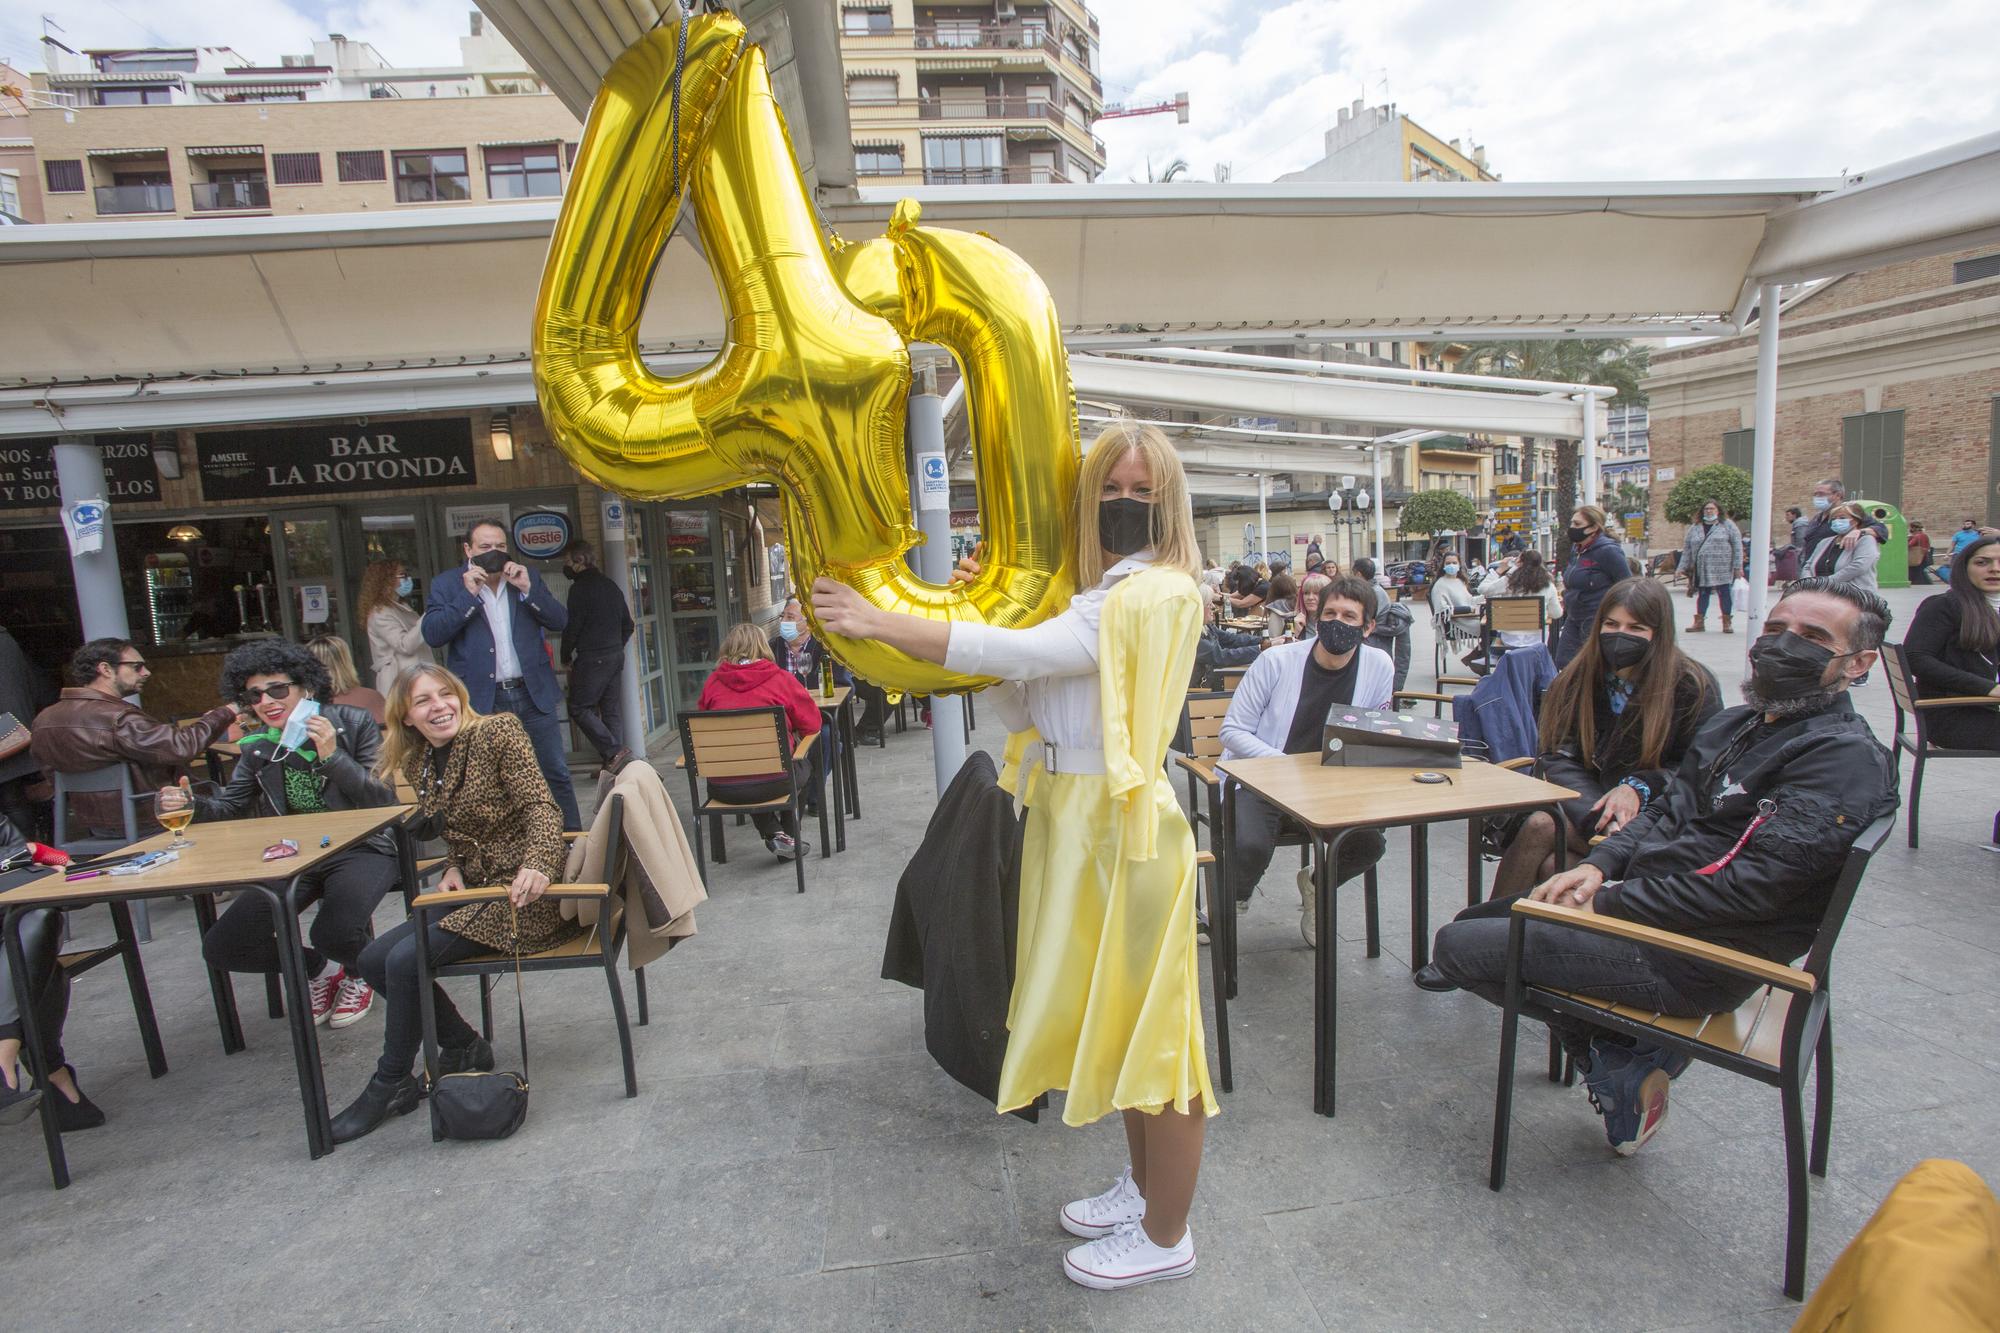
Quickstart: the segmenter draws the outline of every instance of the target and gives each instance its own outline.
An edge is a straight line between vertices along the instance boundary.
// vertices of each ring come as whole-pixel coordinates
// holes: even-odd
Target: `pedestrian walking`
[[[447,666],[464,684],[473,709],[480,714],[509,713],[518,718],[532,745],[540,770],[562,814],[566,832],[582,829],[568,766],[560,718],[561,696],[543,631],[562,631],[568,623],[567,610],[536,573],[508,557],[506,525],[491,518],[477,520],[469,527],[463,546],[466,565],[440,572],[433,581],[421,624],[426,643],[445,649]]]
[[[1927,584],[1932,581],[1929,576],[1932,543],[1921,522],[1911,521],[1907,542],[1909,557],[1908,574],[1911,585]]]
[[[1697,599],[1696,611],[1687,632],[1704,632],[1711,595],[1719,600],[1722,633],[1733,634],[1732,585],[1743,567],[1743,538],[1737,525],[1723,514],[1718,501],[1710,499],[1703,504],[1699,520],[1688,529],[1681,559],[1681,570],[1687,578],[1690,594]]]
[[[571,584],[567,606],[568,620],[559,639],[559,658],[569,670],[568,716],[597,752],[604,768],[616,774],[633,755],[623,741],[622,682],[626,644],[635,629],[625,597],[614,581],[600,570],[592,544],[581,540],[571,543],[563,559]]]

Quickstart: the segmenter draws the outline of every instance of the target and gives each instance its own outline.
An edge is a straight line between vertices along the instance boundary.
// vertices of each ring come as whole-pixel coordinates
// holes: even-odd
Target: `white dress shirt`
[[[495,681],[501,681],[518,678],[522,675],[521,665],[512,639],[511,628],[514,603],[518,592],[502,580],[497,591],[482,580],[477,593],[494,640],[495,652]]]
[[[1109,591],[1126,577],[1149,566],[1154,554],[1146,549],[1109,567],[1099,584],[1074,596],[1068,608],[1052,619],[1026,629],[1015,630],[953,621],[944,665],[955,672],[999,677],[1003,683],[985,691],[982,697],[991,704],[1011,733],[1033,726],[1045,742],[1068,749],[1096,752],[1103,745],[1098,666],[1098,634],[1103,605]]]

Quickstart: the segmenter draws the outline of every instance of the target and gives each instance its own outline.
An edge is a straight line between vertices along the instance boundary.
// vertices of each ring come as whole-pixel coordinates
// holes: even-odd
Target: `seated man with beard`
[[[1849,685],[1873,668],[1891,613],[1879,595],[1815,577],[1792,584],[1766,619],[1741,687],[1746,704],[1717,712],[1698,730],[1672,779],[1623,829],[1603,841],[1577,868],[1555,874],[1532,891],[1531,898],[1631,920],[1786,964],[1805,954],[1814,938],[1850,847],[1864,828],[1899,802],[1892,762],[1848,698]],[[1604,998],[1674,1016],[1694,1017],[1734,1010],[1755,993],[1757,982],[1626,940],[1540,923],[1526,932],[1522,975],[1529,984]],[[1670,1080],[1685,1070],[1689,1057],[1564,1016],[1551,1025],[1582,1074],[1613,1149],[1625,1155],[1636,1151],[1664,1122]],[[1438,932],[1432,964],[1417,973],[1417,984],[1433,990],[1464,988],[1497,1005],[1503,1004],[1509,924],[1506,914],[1474,908]]]

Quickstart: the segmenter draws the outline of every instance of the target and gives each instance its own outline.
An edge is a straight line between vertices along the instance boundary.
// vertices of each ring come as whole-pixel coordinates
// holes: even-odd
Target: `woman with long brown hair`
[[[1627,578],[1604,593],[1586,640],[1543,697],[1540,713],[1541,773],[1550,781],[1581,793],[1562,807],[1564,855],[1559,856],[1558,830],[1547,813],[1533,813],[1507,846],[1495,876],[1494,898],[1522,894],[1566,865],[1566,852],[1586,849],[1591,836],[1618,831],[1661,791],[1702,723],[1722,706],[1716,681],[1708,670],[1677,650],[1672,599],[1660,584],[1647,578]]]
[[[1008,728],[1012,787],[1028,808],[1020,871],[1019,943],[998,1101],[1001,1112],[1027,1106],[1047,1090],[1065,1090],[1063,1121],[1076,1126],[1122,1112],[1130,1164],[1110,1189],[1062,1208],[1060,1225],[1088,1242],[1065,1255],[1065,1275],[1085,1286],[1108,1290],[1190,1274],[1196,1262],[1188,1221],[1208,1115],[1216,1109],[1206,1063],[1195,932],[1196,883],[1193,836],[1162,766],[1194,660],[1201,614],[1195,580],[1200,564],[1185,473],[1171,443],[1154,427],[1122,422],[1102,432],[1082,461],[1076,497],[1076,596],[1060,616],[1020,631],[880,611],[844,585],[823,579],[811,590],[814,610],[827,630],[850,637],[880,640],[916,657],[1004,681],[985,695]]]
[[[557,945],[581,927],[562,918],[559,903],[542,896],[564,867],[563,817],[542,775],[524,727],[512,713],[480,715],[472,707],[463,681],[444,667],[429,662],[406,669],[391,686],[377,775],[389,782],[399,778],[417,792],[410,827],[416,837],[442,839],[448,854],[437,888],[444,891],[505,884],[509,901],[485,901],[456,909],[430,925],[421,942],[434,966],[494,950],[533,954]],[[386,1003],[383,1054],[360,1096],[331,1121],[335,1143],[347,1142],[372,1132],[390,1117],[415,1109],[422,1091],[411,1070],[422,1041],[416,919],[412,917],[369,944],[360,952],[359,971]],[[438,1074],[493,1069],[492,1047],[462,1018],[441,987],[433,983],[440,1054]]]
[[[396,680],[410,667],[435,660],[421,633],[421,616],[406,603],[415,590],[414,580],[400,560],[372,561],[364,571],[358,598],[358,615],[367,632],[375,691],[386,696]]]

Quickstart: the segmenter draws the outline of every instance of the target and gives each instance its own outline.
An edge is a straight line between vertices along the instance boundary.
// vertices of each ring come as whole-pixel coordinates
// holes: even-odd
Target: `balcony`
[[[908,31],[917,50],[975,50],[984,49],[1041,50],[1050,55],[1061,55],[1061,44],[1044,27],[1016,24],[944,27],[922,26]]]
[[[934,98],[920,98],[915,100],[919,120],[962,119],[1011,120],[1043,120],[1060,123],[1066,118],[1059,104],[1047,99],[990,95],[984,98],[969,98],[946,100]]]
[[[269,211],[269,185],[264,181],[214,181],[194,183],[191,187],[193,207],[195,212],[213,212]]]
[[[1067,184],[1070,178],[1060,170],[1025,166],[985,168],[925,168],[922,182],[927,185],[1030,185]]]
[[[176,213],[173,187],[169,184],[99,186],[94,189],[96,211],[100,216],[133,214]]]

